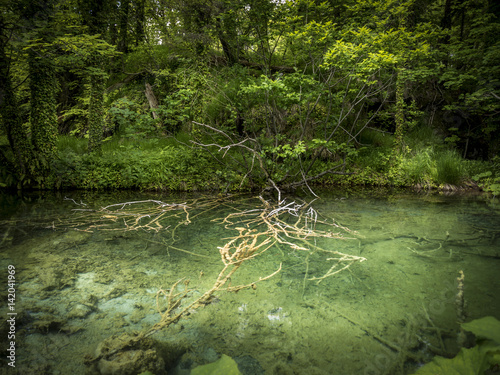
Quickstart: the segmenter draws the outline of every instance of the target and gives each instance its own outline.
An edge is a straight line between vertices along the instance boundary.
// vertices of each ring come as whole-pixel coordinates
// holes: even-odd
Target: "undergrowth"
[[[100,154],[87,154],[86,149],[86,139],[69,139],[62,137],[59,142],[59,159],[53,164],[59,187],[64,188],[93,189],[136,189],[181,191],[192,190],[206,190],[215,189],[221,182],[206,154],[200,151],[178,144],[175,139],[165,137],[139,140],[135,139],[117,138],[104,143]]]
[[[190,147],[191,135],[187,132],[179,132],[176,137],[159,135],[143,137],[116,135],[104,140],[100,154],[87,154],[87,139],[64,135],[58,138],[58,158],[52,162],[53,173],[45,178],[42,187],[62,189],[67,188],[98,190],[111,189],[129,189],[183,191],[210,190],[238,191],[262,188],[247,176],[224,167],[213,159],[207,151]],[[430,188],[439,188],[445,184],[458,185],[474,180],[484,189],[496,195],[500,194],[500,158],[492,163],[463,160],[457,152],[445,146],[426,128],[413,130],[406,139],[406,148],[401,152],[395,152],[392,135],[373,132],[366,133],[361,140],[359,147],[351,153],[347,161],[344,175],[326,175],[315,183],[322,185],[349,185],[406,187],[418,185]],[[2,169],[1,179],[4,186],[14,184],[14,180],[7,177],[6,169]],[[315,166],[315,173],[328,168],[327,160]]]

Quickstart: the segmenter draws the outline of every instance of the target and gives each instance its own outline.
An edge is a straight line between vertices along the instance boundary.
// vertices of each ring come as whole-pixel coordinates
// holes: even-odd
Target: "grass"
[[[402,172],[405,177],[411,183],[429,183],[433,182],[433,176],[436,176],[435,155],[434,151],[432,147],[426,147],[405,157],[401,162],[400,165]]]
[[[384,179],[389,179],[391,183],[400,186],[410,185],[420,183],[425,183],[431,186],[438,186],[444,184],[460,185],[467,179],[483,170],[485,166],[481,163],[471,163],[465,160],[454,150],[447,147],[431,127],[422,125],[409,132],[405,138],[405,142],[408,147],[408,151],[402,154],[394,153],[392,137],[367,129],[360,137],[359,141],[365,146],[359,149],[355,162],[362,171],[368,168]]]
[[[113,137],[109,140],[105,140],[102,145],[102,154],[115,154],[121,150],[125,152],[130,149],[146,151],[151,151],[160,150],[168,146],[175,147],[179,147],[179,143],[177,139],[183,143],[189,144],[191,137],[188,133],[180,133],[175,138],[170,136],[163,136],[155,138],[127,138]],[[67,153],[71,152],[80,155],[87,153],[88,145],[88,140],[84,138],[79,138],[74,136],[64,135],[59,135],[57,142],[57,148],[61,154]]]
[[[393,135],[379,131],[367,128],[359,135],[359,144],[366,145],[378,147],[392,147],[394,143],[394,139]]]
[[[216,166],[207,154],[201,154],[198,150],[182,145],[174,137],[160,136],[156,138],[115,137],[103,142],[101,153],[87,154],[87,139],[65,136],[60,136],[58,140],[59,157],[53,164],[58,186],[65,188],[102,189],[129,189],[186,190],[213,189],[223,183],[216,174]],[[189,142],[190,135],[181,133],[178,138],[185,143]]]
[[[434,129],[427,125],[421,125],[416,127],[409,132],[405,138],[405,141],[410,149],[422,149],[428,147],[435,148],[439,148],[443,143],[439,136],[436,134]]]
[[[435,163],[436,161],[436,179],[437,183],[442,184],[446,184],[459,185],[465,177],[465,162],[455,150],[447,150],[437,153]]]
[[[238,186],[241,176],[222,170],[207,154],[185,146],[192,138],[189,132],[181,132],[175,138],[170,136],[142,137],[138,136],[124,137],[117,135],[103,142],[102,153],[89,155],[87,151],[88,139],[64,135],[58,137],[57,145],[60,158],[55,164],[55,171],[63,187],[94,188],[167,188],[175,190],[185,185],[188,190],[192,186],[204,187],[230,183]],[[414,130],[405,140],[410,147],[408,152],[397,154],[394,150],[392,137],[379,132],[367,131],[360,140],[364,144],[353,158],[351,166],[356,173],[351,176],[342,176],[337,179],[329,178],[327,183],[349,183],[354,184],[408,186],[421,183],[431,186],[437,186],[445,184],[459,185],[472,177],[491,170],[491,163],[466,161],[455,151],[450,149],[439,140],[429,127]],[[481,179],[496,183],[495,174],[491,173],[491,177]]]

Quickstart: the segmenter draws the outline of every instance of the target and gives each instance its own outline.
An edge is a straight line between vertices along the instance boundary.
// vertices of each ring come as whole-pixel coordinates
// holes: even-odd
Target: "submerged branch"
[[[205,199],[201,198],[182,203],[168,203],[158,200],[144,200],[110,204],[100,209],[85,211],[78,211],[78,215],[67,222],[61,222],[59,227],[72,228],[85,231],[110,230],[157,232],[171,233],[171,238],[164,246],[195,256],[204,256],[190,250],[185,250],[172,246],[175,241],[175,232],[180,226],[189,224],[196,218],[214,209],[223,206],[233,211],[222,218],[213,220],[236,234],[225,239],[224,245],[218,247],[219,257],[222,267],[211,287],[193,300],[193,289],[189,289],[189,280],[182,278],[178,280],[168,289],[159,288],[156,295],[156,309],[161,319],[149,329],[140,333],[130,340],[138,342],[175,323],[196,309],[206,305],[220,292],[237,292],[244,289],[256,289],[258,283],[268,280],[282,271],[282,264],[270,274],[257,277],[253,280],[231,285],[237,271],[246,263],[264,254],[278,244],[285,245],[292,251],[306,252],[306,267],[311,254],[325,255],[325,263],[334,260],[334,264],[317,275],[309,275],[306,280],[320,282],[350,268],[353,264],[367,260],[363,257],[347,254],[321,246],[319,239],[347,239],[356,233],[332,221],[323,219],[310,202],[282,199],[280,194],[279,201],[267,200],[260,196],[247,200],[234,202],[231,198]],[[88,363],[95,363],[117,352],[109,352],[88,360]],[[162,300],[166,300],[166,305],[162,306]]]

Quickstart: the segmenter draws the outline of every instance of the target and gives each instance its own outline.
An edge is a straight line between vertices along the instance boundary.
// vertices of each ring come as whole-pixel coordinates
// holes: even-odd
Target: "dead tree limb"
[[[158,118],[158,114],[156,112],[159,106],[158,101],[153,91],[152,86],[148,83],[146,81],[145,86],[145,94],[149,104],[153,118],[156,119]]]

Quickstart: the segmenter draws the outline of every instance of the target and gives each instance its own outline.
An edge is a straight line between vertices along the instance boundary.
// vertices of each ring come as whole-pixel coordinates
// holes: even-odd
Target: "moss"
[[[88,146],[89,152],[99,152],[101,146],[103,134],[103,106],[104,80],[102,76],[98,74],[91,75],[91,86],[89,110],[89,123],[88,127],[89,141]]]
[[[38,157],[46,163],[53,158],[56,152],[56,145],[58,129],[56,110],[56,82],[54,72],[50,62],[43,58],[38,57],[38,53],[34,51],[30,51],[28,62],[30,70],[30,89],[31,97],[30,104],[31,108],[30,119],[33,145]]]

